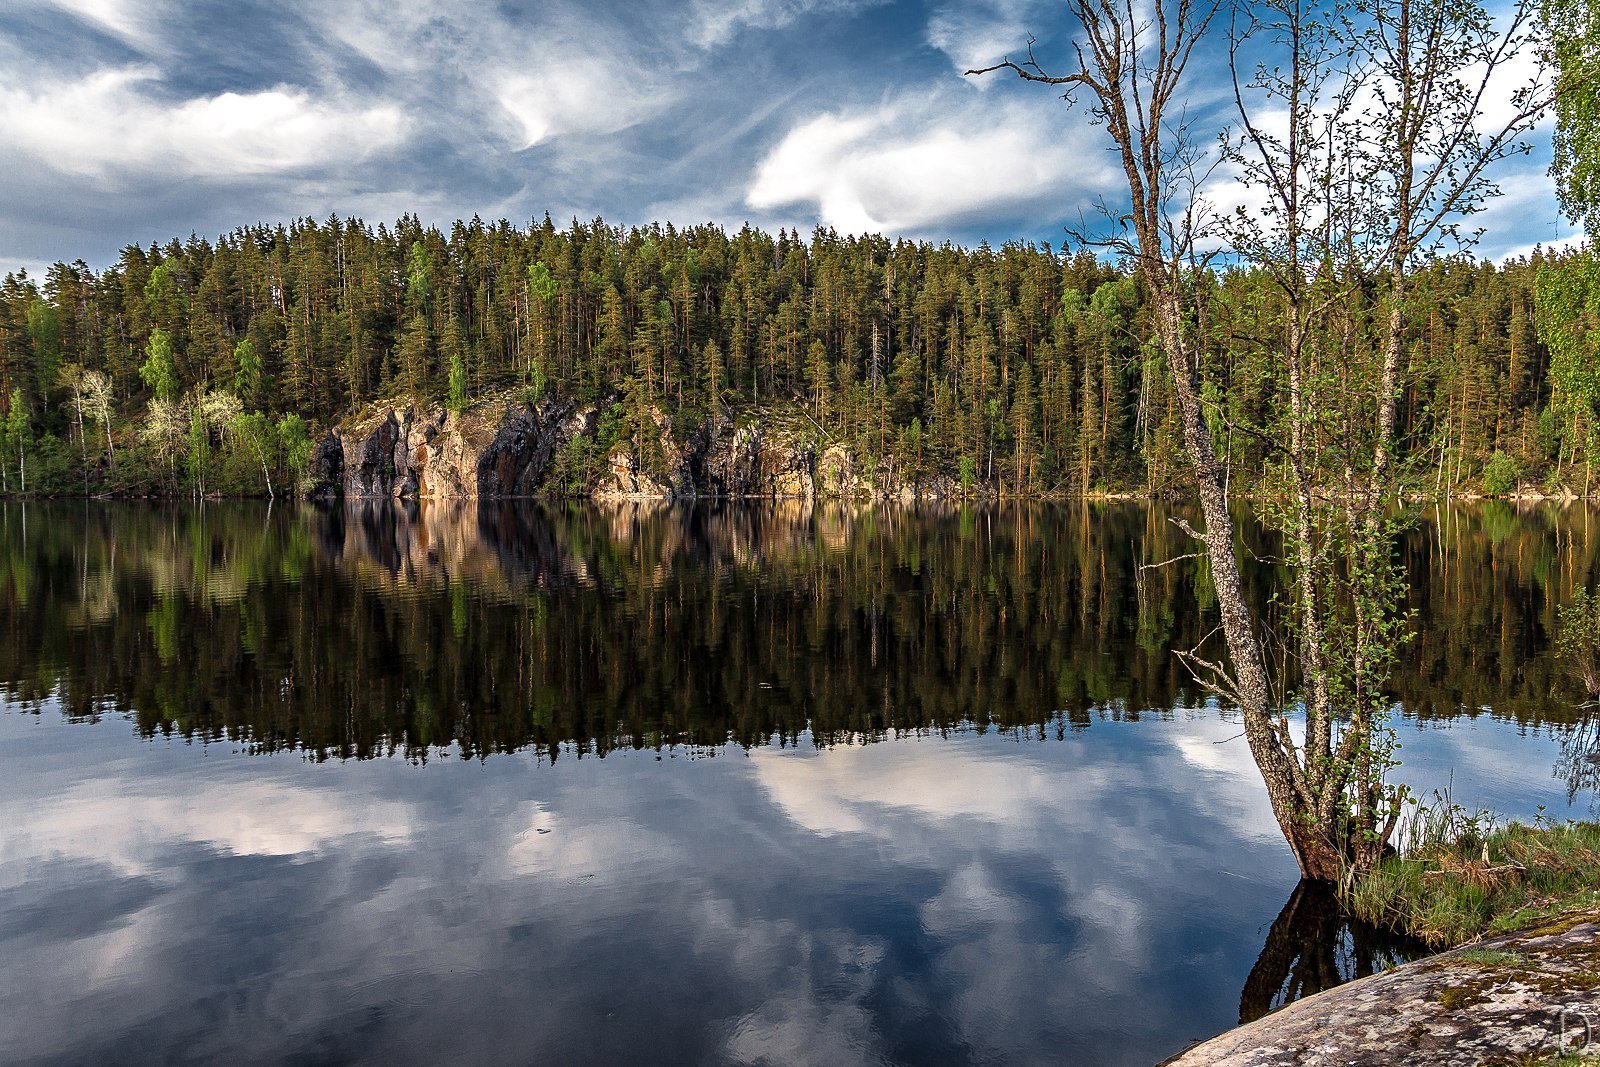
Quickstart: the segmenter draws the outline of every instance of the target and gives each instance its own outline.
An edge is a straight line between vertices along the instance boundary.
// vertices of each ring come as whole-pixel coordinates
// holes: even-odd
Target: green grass
[[[1525,958],[1517,954],[1488,949],[1475,948],[1462,951],[1456,958],[1466,962],[1477,964],[1482,966],[1503,969],[1514,969],[1525,964]]]
[[[1581,822],[1534,826],[1513,822],[1498,826],[1476,816],[1459,822],[1455,816],[1422,827],[1402,853],[1387,860],[1374,872],[1354,878],[1343,891],[1346,906],[1360,918],[1407,933],[1437,948],[1453,947],[1482,937],[1550,923],[1571,912],[1600,910],[1600,822]]]

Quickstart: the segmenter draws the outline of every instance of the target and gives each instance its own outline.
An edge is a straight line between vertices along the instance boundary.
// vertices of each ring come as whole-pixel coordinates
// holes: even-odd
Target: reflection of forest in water
[[[1189,551],[1166,506],[1140,504],[905,511],[792,504],[688,507],[363,504],[331,510],[240,504],[147,507],[7,506],[0,518],[0,692],[25,703],[57,694],[72,715],[125,711],[146,731],[245,739],[258,748],[303,747],[322,754],[363,756],[454,743],[470,754],[536,747],[792,742],[807,728],[819,742],[961,727],[1063,733],[1103,717],[1165,716],[1202,701],[1169,650],[1192,645],[1215,624],[1199,560],[1140,569]],[[1596,580],[1596,551],[1588,509],[1494,505],[1423,512],[1403,541],[1418,624],[1395,689],[1406,713],[1423,719],[1488,713],[1587,739],[1593,728],[1573,730],[1585,695],[1554,657],[1556,612],[1571,592]],[[1270,536],[1248,523],[1250,593],[1266,605],[1278,580]],[[1579,775],[1595,769],[1574,747],[1569,768]]]

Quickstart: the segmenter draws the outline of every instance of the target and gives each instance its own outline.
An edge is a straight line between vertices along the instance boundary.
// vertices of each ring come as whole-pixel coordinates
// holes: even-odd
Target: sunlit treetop
[[[1548,32],[1549,57],[1559,77],[1552,171],[1563,212],[1573,221],[1581,225],[1591,240],[1600,240],[1600,4],[1594,0],[1543,0],[1542,11]]]

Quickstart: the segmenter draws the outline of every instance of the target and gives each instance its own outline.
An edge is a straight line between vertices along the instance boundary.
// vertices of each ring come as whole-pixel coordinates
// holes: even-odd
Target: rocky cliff
[[[917,480],[853,454],[794,409],[763,409],[733,417],[724,413],[684,430],[658,409],[648,408],[625,420],[614,403],[584,404],[547,398],[531,405],[504,398],[478,404],[460,413],[397,402],[372,408],[334,428],[317,445],[312,456],[312,482],[316,494],[361,499],[478,499],[575,495],[617,500],[696,498],[914,500],[950,498],[960,493],[949,478]]]

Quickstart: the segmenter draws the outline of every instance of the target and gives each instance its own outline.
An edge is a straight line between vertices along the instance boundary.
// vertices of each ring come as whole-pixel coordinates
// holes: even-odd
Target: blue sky
[[[1032,31],[1048,51],[1064,42],[1065,5],[1039,0],[698,0],[655,3],[591,0],[9,0],[0,10],[0,142],[7,160],[0,190],[0,271],[78,257],[102,266],[124,245],[301,216],[360,215],[376,223],[410,210],[441,226],[459,217],[589,219],[815,227],[971,243],[1022,238],[1063,243],[1063,228],[1117,187],[1101,132],[1042,88],[998,78],[964,79],[960,71],[1018,49]],[[1495,259],[1567,237],[1546,174],[1548,131],[1530,156],[1501,168],[1502,195],[1477,221],[1487,232],[1479,252]],[[1212,100],[1217,126],[1230,117],[1201,79],[1198,101]]]

